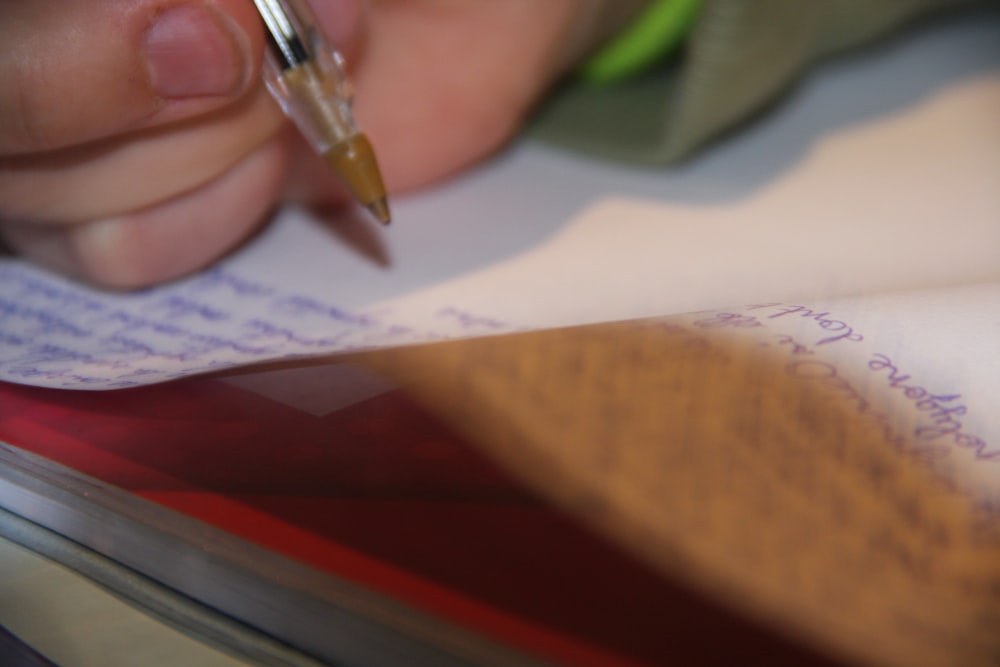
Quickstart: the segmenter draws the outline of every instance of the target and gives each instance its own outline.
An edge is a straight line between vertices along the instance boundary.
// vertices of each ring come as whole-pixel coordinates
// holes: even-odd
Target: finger
[[[357,54],[364,36],[365,18],[367,3],[360,0],[308,0],[309,5],[324,34],[337,49],[350,63]]]
[[[355,111],[359,122],[376,148],[387,186],[394,191],[416,188],[446,177],[495,151],[515,133],[544,90],[576,60],[630,19],[649,0],[510,0],[483,2],[460,0],[373,0],[367,15],[364,40],[353,71],[356,93]]]
[[[283,117],[260,85],[255,92],[234,104],[191,120],[61,151],[0,159],[0,220],[72,224],[121,215],[175,197],[217,178],[275,134],[283,125]]]
[[[249,89],[264,46],[260,20],[247,0],[33,0],[26,2],[0,2],[0,82],[0,154],[35,152],[79,144],[127,131],[187,117],[226,104]]]
[[[491,153],[506,141],[520,125],[535,100],[558,73],[561,40],[575,19],[579,0],[511,0],[471,3],[460,0],[383,0],[372,3],[363,53],[355,72],[357,118],[378,151],[386,182],[392,190],[410,189],[440,179]],[[400,111],[401,100],[405,103],[405,112]]]
[[[270,209],[281,187],[287,158],[287,143],[275,140],[267,143],[224,175],[199,189],[154,207],[133,214],[73,226],[57,227],[9,223],[0,227],[0,232],[14,250],[31,260],[71,277],[113,289],[134,289],[177,278],[203,267],[239,244],[261,223]]]
[[[504,61],[507,49],[497,45],[495,36],[515,43],[508,29],[502,3],[476,3],[462,8],[456,3],[417,2],[413,3],[389,1],[372,4],[364,52],[355,74],[356,97],[355,110],[360,124],[369,135],[379,155],[384,177],[391,190],[410,189],[441,178],[496,148],[512,133],[521,115],[518,109],[527,94],[519,90],[522,76],[535,77],[535,72],[505,72],[509,62],[498,68],[495,59]],[[539,8],[539,14],[548,14],[555,1]],[[405,113],[392,100],[406,100]],[[490,87],[479,85],[480,77],[491,81]],[[499,11],[490,10],[487,5],[494,5]]]

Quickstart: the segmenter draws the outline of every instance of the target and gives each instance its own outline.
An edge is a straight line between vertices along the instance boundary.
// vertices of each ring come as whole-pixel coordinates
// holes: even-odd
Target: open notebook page
[[[1000,64],[995,47],[1000,21],[992,13],[929,33],[912,53],[901,46],[821,82],[758,128],[694,164],[671,172],[638,172],[575,161],[535,148],[534,159],[501,161],[436,194],[400,201],[398,228],[382,232],[341,221],[330,224],[293,209],[284,211],[256,240],[213,268],[175,284],[132,294],[107,294],[64,281],[11,258],[0,258],[0,380],[53,387],[103,389],[134,386],[246,364],[453,337],[669,314],[774,301],[805,305],[827,298],[1000,280],[1000,123]],[[892,82],[899,100],[874,114],[878,104],[855,106]],[[841,106],[851,111],[825,128],[815,128],[816,117]],[[480,215],[470,219],[462,194],[475,199]],[[586,189],[578,210],[561,210],[558,201],[578,201]],[[863,91],[851,78],[867,78]]]

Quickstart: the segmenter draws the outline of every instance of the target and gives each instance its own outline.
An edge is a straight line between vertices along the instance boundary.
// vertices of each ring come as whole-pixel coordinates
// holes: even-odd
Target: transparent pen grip
[[[292,120],[313,148],[321,154],[358,133],[351,112],[353,90],[346,75],[343,60],[339,53],[333,51],[315,29],[308,30],[311,59],[291,69],[280,70],[270,53],[266,64],[264,80],[271,94],[278,102],[287,116]]]

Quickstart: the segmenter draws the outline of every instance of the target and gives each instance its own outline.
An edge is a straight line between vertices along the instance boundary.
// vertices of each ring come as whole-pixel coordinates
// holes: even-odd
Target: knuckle
[[[13,154],[48,150],[56,144],[55,132],[57,128],[52,121],[55,104],[49,92],[52,88],[49,84],[43,68],[39,63],[22,59],[12,67],[7,67],[4,77],[5,85],[0,88],[0,153]]]
[[[3,125],[6,129],[2,138],[4,142],[12,142],[17,144],[19,139],[24,143],[30,144],[34,133],[27,119],[31,117],[28,87],[23,71],[19,69],[14,72],[14,76],[8,77],[7,100],[0,100],[0,113],[4,121]]]
[[[71,253],[82,277],[95,285],[114,290],[131,290],[147,286],[155,281],[149,273],[149,266],[142,261],[144,253],[133,219],[128,216],[97,221],[79,226],[70,237]]]

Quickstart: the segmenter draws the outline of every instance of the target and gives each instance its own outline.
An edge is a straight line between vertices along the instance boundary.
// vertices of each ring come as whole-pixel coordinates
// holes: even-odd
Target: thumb
[[[0,155],[36,152],[66,147],[199,114],[227,103],[250,89],[264,43],[258,19],[251,3],[244,0],[32,0],[28,2],[0,2],[0,81]]]

